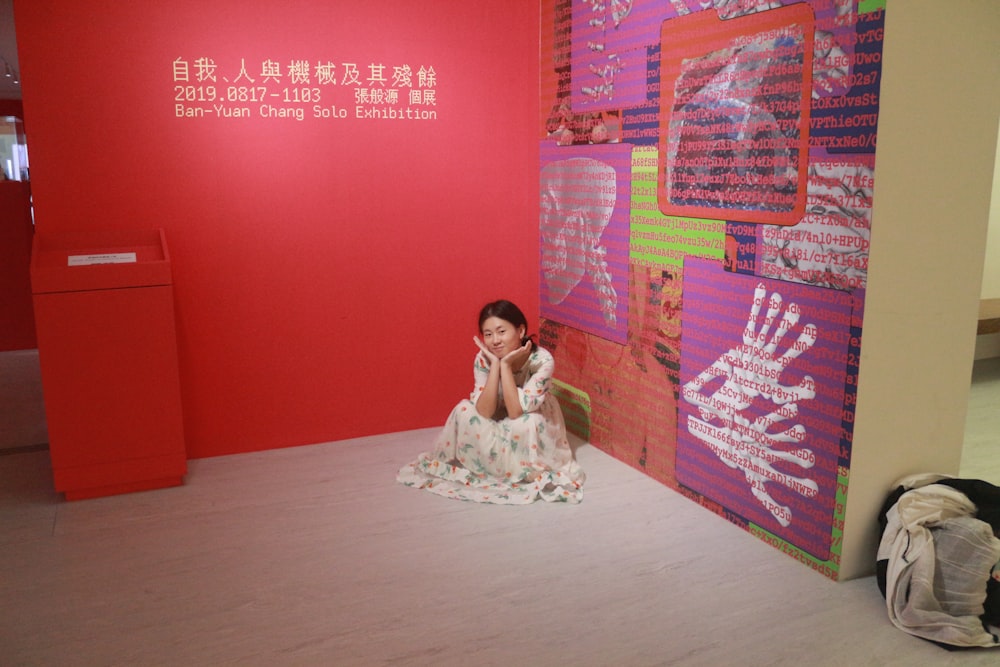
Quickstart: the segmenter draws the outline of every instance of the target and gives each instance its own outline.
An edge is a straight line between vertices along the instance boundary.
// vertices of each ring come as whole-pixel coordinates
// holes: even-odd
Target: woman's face
[[[486,346],[498,359],[515,350],[521,346],[521,340],[525,332],[524,326],[517,327],[505,320],[494,316],[485,320],[481,328],[482,339]]]

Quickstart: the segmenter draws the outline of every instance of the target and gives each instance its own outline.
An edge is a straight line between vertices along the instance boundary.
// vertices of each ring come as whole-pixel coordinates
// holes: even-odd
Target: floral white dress
[[[474,405],[484,389],[489,373],[488,361],[480,351],[474,361],[474,388],[469,399],[463,400],[453,409],[431,452],[422,453],[416,460],[400,469],[396,479],[405,485],[424,489],[443,496],[478,502],[501,504],[528,504],[539,498],[552,502],[580,503],[585,474],[575,460],[568,442],[564,420],[558,401],[549,391],[554,367],[554,359],[548,351],[535,347],[528,360],[515,375],[523,415],[510,419],[502,405],[492,419],[480,416]]]

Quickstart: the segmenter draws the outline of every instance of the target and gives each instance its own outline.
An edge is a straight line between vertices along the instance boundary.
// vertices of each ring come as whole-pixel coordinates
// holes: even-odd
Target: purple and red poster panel
[[[836,496],[848,348],[851,338],[852,298],[843,292],[813,289],[795,284],[739,275],[720,282],[722,269],[715,263],[692,259],[685,265],[684,303],[676,471],[678,481],[824,561],[830,557],[831,524]]]
[[[541,146],[540,199],[541,297],[540,309],[543,317],[621,343],[625,343],[628,309],[628,267],[631,146],[624,144],[563,148],[548,143]]]

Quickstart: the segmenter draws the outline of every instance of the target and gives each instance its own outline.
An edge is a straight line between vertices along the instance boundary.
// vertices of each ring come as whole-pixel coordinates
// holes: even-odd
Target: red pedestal
[[[31,277],[39,353],[55,485],[70,500],[95,497],[182,484],[186,466],[170,261],[162,230],[54,234],[36,233],[32,256]]]

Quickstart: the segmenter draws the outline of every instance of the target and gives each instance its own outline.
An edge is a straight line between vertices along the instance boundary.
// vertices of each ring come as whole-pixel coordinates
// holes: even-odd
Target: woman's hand
[[[474,336],[473,339],[484,355],[488,363],[492,366],[498,361],[498,359],[495,354],[491,352],[487,346],[482,342],[478,336]]]
[[[476,410],[480,416],[492,420],[498,409],[498,402],[502,400],[501,387],[501,365],[498,358],[483,342],[479,337],[474,336],[473,340],[480,349],[488,367],[488,374],[475,405]]]
[[[505,365],[511,370],[515,371],[520,369],[531,354],[532,346],[532,340],[527,340],[521,347],[505,355],[500,362]]]

